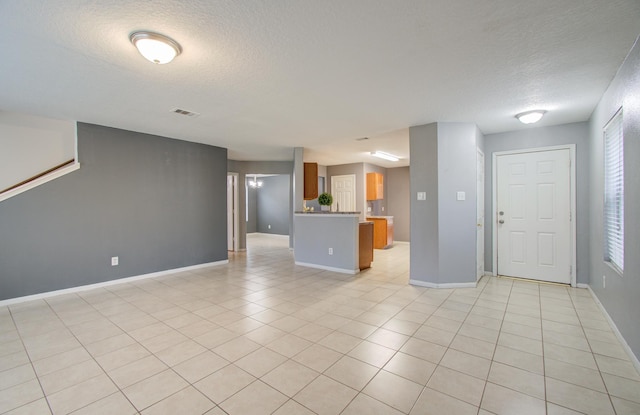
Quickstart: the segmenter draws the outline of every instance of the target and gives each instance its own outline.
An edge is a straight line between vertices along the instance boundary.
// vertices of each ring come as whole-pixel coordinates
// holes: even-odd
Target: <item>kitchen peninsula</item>
[[[296,265],[311,267],[337,272],[352,274],[358,273],[361,269],[368,268],[373,254],[369,252],[373,243],[369,222],[360,222],[360,212],[295,212],[294,217],[294,256]],[[361,250],[361,232],[365,239]],[[365,261],[361,263],[361,257]]]

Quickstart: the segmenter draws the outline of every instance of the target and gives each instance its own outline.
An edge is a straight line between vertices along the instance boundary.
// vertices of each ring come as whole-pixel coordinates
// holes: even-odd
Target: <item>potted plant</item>
[[[333,198],[330,193],[324,192],[318,196],[318,203],[320,204],[322,212],[323,211],[329,211],[331,206],[333,202]]]

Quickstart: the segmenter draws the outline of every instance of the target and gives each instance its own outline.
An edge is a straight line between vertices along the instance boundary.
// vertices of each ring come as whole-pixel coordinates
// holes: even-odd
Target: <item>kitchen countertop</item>
[[[380,216],[368,215],[365,217],[375,219],[386,219],[393,218],[393,216]]]

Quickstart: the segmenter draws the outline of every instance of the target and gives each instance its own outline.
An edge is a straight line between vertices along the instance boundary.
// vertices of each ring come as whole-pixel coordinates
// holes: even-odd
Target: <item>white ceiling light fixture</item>
[[[399,161],[399,157],[396,156],[391,154],[380,151],[375,151],[371,152],[372,157],[373,156],[390,161],[396,162],[394,161]]]
[[[158,64],[165,64],[170,62],[183,51],[182,50],[181,46],[174,40],[166,36],[157,33],[145,31],[132,32],[130,36],[130,40],[144,58],[152,62]]]
[[[530,124],[538,122],[543,116],[546,112],[545,110],[531,110],[533,111],[529,111],[517,114],[515,117],[521,122],[525,124]]]

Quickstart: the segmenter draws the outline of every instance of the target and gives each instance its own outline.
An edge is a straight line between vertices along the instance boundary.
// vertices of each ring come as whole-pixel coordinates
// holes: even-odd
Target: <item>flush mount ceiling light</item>
[[[390,161],[394,161],[394,162],[399,160],[399,157],[396,156],[391,154],[379,151],[374,151],[370,154],[375,157],[376,157]]]
[[[517,114],[515,117],[521,122],[525,124],[530,124],[538,122],[543,116],[546,112],[545,110],[532,110],[534,111],[529,111]]]
[[[139,31],[137,32],[133,32],[130,36],[130,40],[138,50],[143,57],[152,62],[158,64],[165,64],[171,62],[175,57],[181,53],[182,49],[178,43],[169,37],[156,33],[144,31]]]

